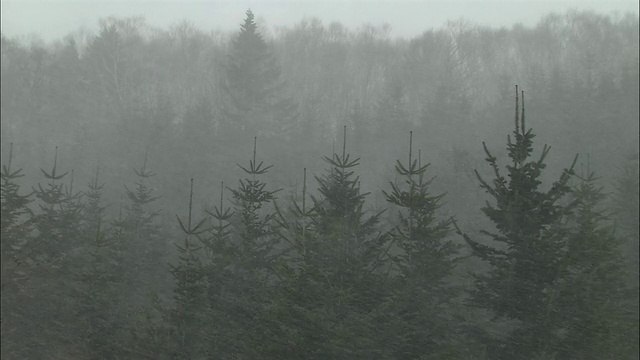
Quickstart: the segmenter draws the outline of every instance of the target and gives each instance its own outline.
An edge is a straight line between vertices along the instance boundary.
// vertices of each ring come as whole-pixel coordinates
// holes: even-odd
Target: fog
[[[550,12],[565,12],[570,9],[579,11],[590,10],[608,14],[638,13],[638,2],[631,0],[563,1],[497,0],[456,0],[396,1],[384,0],[374,1],[362,0],[358,1],[340,0],[317,1],[312,0],[292,1],[188,1],[182,2],[138,0],[134,1],[101,1],[97,0],[79,1],[53,0],[44,1],[2,0],[2,33],[6,36],[35,34],[47,41],[62,37],[73,31],[83,28],[95,32],[98,19],[110,16],[124,17],[143,16],[151,26],[163,28],[186,19],[205,31],[227,31],[235,29],[239,24],[237,14],[249,8],[255,11],[261,24],[270,30],[285,26],[291,26],[303,18],[317,17],[328,23],[336,21],[354,29],[368,22],[375,25],[390,24],[392,36],[407,37],[416,36],[431,28],[441,26],[448,20],[463,19],[477,24],[497,27],[510,26],[517,23],[532,26],[544,15]]]
[[[639,16],[636,2],[481,1],[171,2],[3,2],[0,51],[1,247],[2,285],[1,358],[15,359],[638,359],[639,313]]]

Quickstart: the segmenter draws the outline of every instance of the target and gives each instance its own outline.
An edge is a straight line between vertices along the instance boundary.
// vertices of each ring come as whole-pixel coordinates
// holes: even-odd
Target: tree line
[[[486,163],[495,174],[489,181],[478,174],[478,182],[491,198],[481,210],[493,225],[472,238],[455,219],[437,213],[444,195],[431,193],[429,173],[421,152],[415,153],[410,132],[407,160],[398,160],[394,168],[399,179],[382,192],[395,219],[390,227],[380,223],[382,212],[363,208],[368,193],[361,192],[357,168],[360,161],[347,151],[346,126],[341,149],[324,158],[328,170],[315,177],[317,195],[310,195],[304,168],[301,192],[283,201],[263,177],[272,168],[260,158],[255,138],[252,158],[244,165],[237,164],[246,174],[234,187],[220,186],[219,204],[198,215],[194,208],[194,182],[192,178],[184,215],[176,218],[182,232],[181,239],[165,235],[153,204],[156,199],[150,184],[153,174],[145,162],[135,171],[138,181],[124,192],[128,200],[113,220],[105,217],[99,168],[83,192],[74,189],[73,174],[58,169],[56,152],[51,170],[41,170],[44,181],[25,196],[18,183],[22,171],[13,169],[10,157],[2,172],[2,354],[24,358],[283,358],[505,358],[583,359],[626,358],[637,355],[637,273],[631,274],[623,253],[625,241],[636,241],[629,232],[616,229],[602,189],[591,171],[576,173],[576,158],[551,185],[540,181],[550,149],[545,145],[539,157],[532,158],[534,132],[525,126],[524,105],[520,115],[516,107],[515,128],[506,146],[510,163],[502,168],[485,144]],[[472,274],[473,284],[465,287],[455,269],[470,256],[481,260],[482,267]],[[178,253],[167,270],[163,242],[174,242]],[[621,183],[632,181],[637,179],[633,174],[619,178]],[[472,252],[464,256],[462,238]],[[153,303],[144,291],[155,291]]]

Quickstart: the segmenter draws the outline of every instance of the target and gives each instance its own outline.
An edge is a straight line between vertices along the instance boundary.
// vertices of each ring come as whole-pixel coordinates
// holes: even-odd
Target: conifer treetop
[[[246,33],[255,34],[257,30],[257,26],[254,20],[254,15],[253,13],[249,8],[246,12],[246,17],[244,22],[245,23],[241,25],[241,33]]]

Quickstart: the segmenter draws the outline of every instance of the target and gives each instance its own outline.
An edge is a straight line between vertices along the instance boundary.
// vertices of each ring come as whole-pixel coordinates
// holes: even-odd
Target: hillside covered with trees
[[[236,33],[204,33],[186,21],[164,29],[149,28],[143,18],[103,18],[96,34],[78,31],[50,44],[33,38],[1,38],[2,357],[9,359],[626,359],[638,358],[638,195],[639,41],[637,16],[572,12],[546,15],[535,27],[487,28],[456,20],[411,39],[389,37],[388,28],[368,25],[352,31],[341,24],[306,18],[293,27],[264,33],[249,9]]]

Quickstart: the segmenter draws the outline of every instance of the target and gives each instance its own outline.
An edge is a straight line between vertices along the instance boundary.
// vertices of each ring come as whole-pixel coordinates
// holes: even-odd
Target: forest
[[[639,330],[639,33],[638,16],[576,11],[547,14],[535,26],[485,27],[457,19],[412,38],[392,38],[386,26],[364,25],[356,29],[307,17],[290,28],[262,29],[251,10],[239,15],[237,31],[205,33],[186,20],[164,29],[150,27],[142,17],[101,19],[96,33],[81,29],[50,43],[34,37],[1,37],[1,358],[19,359],[637,359]]]

